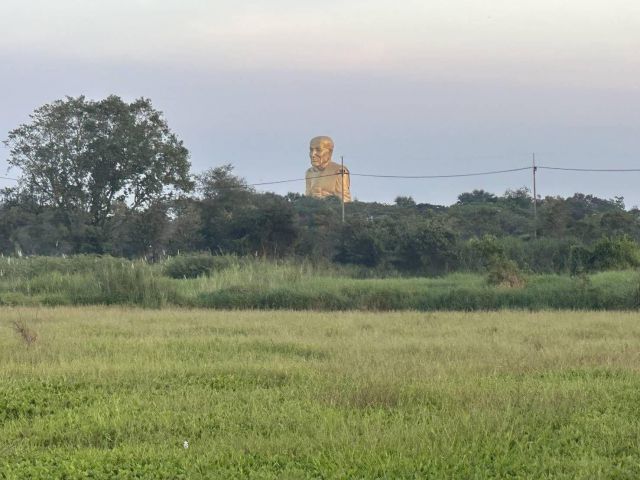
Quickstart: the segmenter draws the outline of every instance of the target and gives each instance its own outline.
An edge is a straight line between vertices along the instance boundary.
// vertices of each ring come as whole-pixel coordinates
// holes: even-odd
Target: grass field
[[[640,314],[619,312],[524,312],[456,313],[279,312],[104,308],[0,308],[0,479],[163,478],[640,478]],[[24,330],[22,336],[12,324],[15,320]],[[38,336],[29,345],[29,334]]]

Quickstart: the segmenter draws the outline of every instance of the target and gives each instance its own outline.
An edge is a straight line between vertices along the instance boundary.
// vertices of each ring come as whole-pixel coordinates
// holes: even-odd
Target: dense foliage
[[[86,214],[72,214],[63,207],[35,201],[17,189],[6,191],[0,206],[0,254],[52,255],[94,253],[153,260],[188,252],[247,255],[271,258],[304,258],[312,261],[359,265],[382,274],[393,272],[415,275],[438,275],[456,271],[486,272],[508,261],[524,272],[563,272],[576,273],[636,267],[639,263],[640,213],[637,209],[626,210],[620,200],[604,200],[580,194],[567,198],[544,198],[538,202],[538,223],[534,223],[531,198],[526,190],[509,191],[500,197],[480,191],[461,194],[457,203],[448,207],[420,204],[401,198],[393,205],[359,202],[347,205],[345,225],[340,222],[340,203],[333,200],[317,200],[296,194],[281,196],[271,193],[258,193],[233,174],[229,165],[210,170],[195,178],[197,189],[195,195],[159,200],[139,210],[122,203],[118,204],[98,228]]]

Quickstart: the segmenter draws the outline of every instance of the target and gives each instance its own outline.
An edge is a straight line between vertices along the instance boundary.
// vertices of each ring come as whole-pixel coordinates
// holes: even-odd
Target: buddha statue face
[[[331,160],[334,144],[331,138],[326,136],[320,136],[312,139],[310,143],[310,155],[311,165],[317,169],[324,170]]]

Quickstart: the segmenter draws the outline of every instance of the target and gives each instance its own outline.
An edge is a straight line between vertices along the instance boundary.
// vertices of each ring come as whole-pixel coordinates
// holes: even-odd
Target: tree
[[[416,207],[416,203],[412,197],[410,196],[399,196],[395,198],[395,203],[398,207],[409,208],[414,208]]]
[[[570,220],[570,213],[566,201],[561,197],[555,197],[547,196],[542,203],[540,210],[540,225],[543,235],[559,238],[563,238]]]
[[[91,101],[82,96],[76,98],[68,97],[40,107],[30,115],[31,121],[11,131],[4,143],[10,150],[8,163],[23,170],[18,189],[26,192],[42,206],[54,207],[67,212],[80,211],[86,213],[92,226],[103,227],[117,202],[126,202],[133,211],[141,210],[171,195],[169,189],[188,191],[192,189],[189,171],[188,151],[168,126],[161,113],[153,108],[149,99],[141,98],[129,104],[113,95],[99,101]]]
[[[252,205],[248,208],[243,209],[233,222],[233,236],[238,239],[237,244],[240,248],[240,253],[255,253],[265,256],[284,256],[291,252],[298,237],[298,230],[292,205],[282,197],[272,193],[256,194],[252,197]]]
[[[298,239],[296,243],[296,254],[303,257],[326,260],[333,258],[336,254],[336,246],[342,243],[341,212],[340,201],[335,197],[320,199],[308,196],[301,196],[297,198],[290,198],[296,217],[296,222],[298,226]],[[359,203],[355,202],[344,205],[348,212],[353,212]]]
[[[466,204],[479,203],[494,203],[499,199],[493,194],[485,191],[481,189],[479,190],[476,189],[471,192],[466,192],[458,195],[458,201],[457,203],[462,205]]]
[[[206,171],[196,177],[200,211],[200,233],[205,247],[211,251],[244,254],[259,254],[263,256],[282,256],[288,254],[293,248],[298,235],[298,228],[292,202],[293,198],[286,198],[272,193],[258,194],[248,185],[244,179],[233,174],[233,165],[227,164]]]
[[[504,199],[507,204],[511,204],[513,207],[521,209],[530,209],[533,202],[533,198],[528,188],[526,187],[522,187],[518,189],[507,189],[504,195]]]
[[[205,200],[216,200],[228,204],[235,204],[238,202],[245,202],[254,191],[254,188],[248,186],[246,180],[233,174],[234,165],[226,164],[221,166],[209,169],[202,173],[196,176],[197,184],[197,190]]]
[[[457,241],[456,234],[443,222],[439,220],[425,220],[408,223],[400,222],[397,236],[394,240],[395,246],[394,259],[393,263],[401,270],[416,273],[424,273],[430,275],[439,275],[448,272],[456,260]]]
[[[253,192],[253,188],[249,187],[244,179],[233,174],[233,165],[227,164],[206,171],[196,177],[197,190],[200,195],[199,203],[201,220],[200,232],[205,247],[211,251],[228,253],[236,251],[237,234],[236,229],[238,219],[246,209],[251,208]]]
[[[357,222],[341,226],[340,233],[340,240],[334,260],[340,263],[362,265],[370,267],[374,267],[379,264],[384,254],[380,232],[372,223]]]

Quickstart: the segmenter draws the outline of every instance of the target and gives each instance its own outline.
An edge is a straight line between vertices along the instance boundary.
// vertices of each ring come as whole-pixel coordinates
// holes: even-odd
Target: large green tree
[[[30,121],[11,131],[4,143],[10,150],[8,163],[22,171],[18,189],[28,195],[40,205],[84,214],[91,225],[101,228],[113,211],[115,205],[124,202],[133,210],[140,211],[177,191],[189,191],[192,187],[189,172],[188,150],[169,128],[161,112],[154,109],[149,99],[143,98],[128,103],[114,95],[99,101],[93,101],[81,96],[76,98],[69,97],[41,106],[30,115]]]

